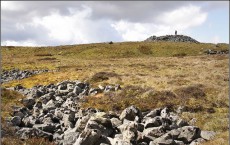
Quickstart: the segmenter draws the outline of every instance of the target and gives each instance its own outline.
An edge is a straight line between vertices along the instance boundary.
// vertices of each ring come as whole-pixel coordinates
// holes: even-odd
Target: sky
[[[1,46],[46,46],[69,45],[91,43],[96,43],[114,41],[112,42],[135,41],[142,41],[151,36],[173,35],[176,29],[178,34],[179,35],[187,35],[201,42],[210,43],[229,43],[229,1],[153,1],[70,1],[66,2],[62,1],[1,1]]]

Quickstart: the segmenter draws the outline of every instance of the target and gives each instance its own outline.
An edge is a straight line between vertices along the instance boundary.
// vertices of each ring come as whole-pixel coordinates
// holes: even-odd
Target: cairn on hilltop
[[[195,43],[199,43],[198,41],[188,36],[182,35],[177,35],[177,30],[175,30],[175,35],[170,35],[160,36],[158,37],[154,35],[150,37],[143,41],[148,42],[154,42],[163,41],[178,42],[188,42]]]

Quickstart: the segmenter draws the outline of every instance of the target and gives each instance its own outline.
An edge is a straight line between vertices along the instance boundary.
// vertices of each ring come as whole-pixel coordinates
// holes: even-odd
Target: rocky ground
[[[18,80],[22,79],[27,78],[33,75],[38,74],[45,72],[48,72],[48,70],[24,70],[24,71],[17,69],[14,69],[10,70],[3,70],[1,73],[1,83],[4,82],[6,82],[14,80]]]
[[[182,35],[164,35],[166,36],[162,36],[156,37],[158,36],[152,36],[146,39],[145,41],[148,42],[155,41],[153,42],[160,41],[165,41],[180,42],[188,42],[199,43],[198,41],[188,36]]]
[[[210,140],[215,136],[215,132],[211,131],[203,131],[198,127],[193,125],[193,120],[187,122],[180,117],[180,115],[183,111],[183,107],[179,107],[175,112],[166,108],[154,108],[146,112],[142,112],[134,106],[131,106],[125,109],[120,113],[111,111],[105,112],[93,108],[81,109],[81,99],[87,96],[93,96],[99,93],[114,91],[118,91],[121,89],[120,85],[115,85],[99,86],[96,88],[92,88],[90,84],[78,81],[70,81],[66,80],[57,84],[52,84],[45,86],[36,86],[30,89],[27,89],[20,85],[10,89],[16,90],[28,97],[20,100],[25,107],[19,107],[15,106],[13,110],[12,117],[8,118],[8,124],[15,127],[16,133],[21,139],[27,139],[33,137],[42,137],[61,145],[113,145],[178,145],[188,144],[193,145]],[[4,129],[2,132],[4,137]]]
[[[148,128],[154,128],[155,125],[147,127],[145,118],[148,113],[158,108],[163,111],[166,106],[170,108],[168,126],[162,119],[161,113],[156,116],[160,118],[161,124],[166,124],[157,126],[163,126],[160,130],[162,134],[168,134],[173,130],[178,130],[179,133],[166,138],[171,139],[172,143],[180,141],[186,142],[180,134],[182,128],[186,128],[189,126],[196,126],[200,128],[192,140],[203,137],[203,130],[215,131],[215,138],[210,141],[205,142],[204,145],[224,145],[229,144],[229,122],[228,118],[229,114],[229,100],[228,93],[229,89],[228,85],[229,81],[229,59],[228,55],[206,55],[204,52],[208,50],[222,52],[228,49],[229,44],[195,43],[191,43],[166,41],[169,37],[164,40],[157,42],[152,41],[148,42],[117,42],[112,44],[102,43],[48,47],[2,47],[1,51],[2,55],[2,69],[8,70],[18,68],[22,70],[59,70],[55,72],[50,72],[34,75],[25,79],[15,80],[17,77],[11,81],[2,83],[1,105],[2,131],[4,135],[1,140],[1,144],[8,145],[17,144],[50,145],[54,143],[59,143],[73,139],[72,144],[88,136],[87,142],[99,137],[98,141],[105,139],[107,144],[115,144],[116,140],[125,141],[119,144],[129,143],[135,144],[148,144],[156,138],[163,138],[165,135],[156,135],[155,130],[147,135],[144,134]],[[89,83],[88,97],[86,93],[74,94],[73,89],[71,94],[66,88],[71,88],[75,87],[77,82],[71,87],[65,86],[62,88],[57,89],[57,83],[64,80],[87,80]],[[141,110],[141,115],[135,114],[141,118],[130,122],[126,119],[120,119],[123,110]],[[113,84],[121,84],[121,90],[104,93],[102,86],[98,87],[100,84],[104,85]],[[188,123],[188,126],[179,127],[174,129],[167,127],[177,122],[169,118],[171,116],[178,116],[178,120],[181,119]],[[138,127],[121,129],[120,124],[127,124],[137,124]],[[47,137],[54,142],[45,141],[43,138],[30,138],[33,136],[43,136]],[[90,96],[89,89],[94,88],[102,93],[95,95],[97,91]],[[82,124],[82,128],[74,131],[84,119],[86,115],[89,118]],[[185,111],[181,113],[176,111],[180,105],[185,107]],[[97,133],[86,133],[91,128],[97,128]],[[64,117],[55,114],[55,109],[59,110],[59,107]],[[67,107],[68,101],[72,102],[74,110]],[[40,126],[51,126],[53,131],[47,131],[47,127],[38,127]],[[16,137],[16,131],[19,137],[29,138],[25,140],[21,140]],[[119,122],[117,129],[113,123],[115,119]],[[105,122],[97,120],[106,120],[112,123],[112,127]],[[74,134],[68,140],[68,131]],[[112,130],[110,134],[105,134],[104,130]],[[129,142],[128,135],[132,136],[132,133],[135,135]],[[65,124],[61,124],[67,120],[70,125]],[[73,119],[69,110],[73,110]],[[14,90],[9,90],[10,86],[14,88]],[[115,91],[115,85],[108,85],[113,87]],[[48,92],[53,89],[54,93]],[[149,120],[154,119],[153,115]],[[30,136],[25,133],[32,133]],[[173,36],[176,40],[178,36]],[[127,108],[137,108],[135,109],[125,109]],[[92,118],[97,118],[95,122]],[[139,136],[143,136],[142,141]],[[183,144],[189,144],[191,140],[188,142]],[[50,106],[50,109],[44,109]]]
[[[228,49],[224,50],[218,50],[220,51],[208,49],[208,50],[204,52],[209,55],[220,54],[229,54],[229,50]]]

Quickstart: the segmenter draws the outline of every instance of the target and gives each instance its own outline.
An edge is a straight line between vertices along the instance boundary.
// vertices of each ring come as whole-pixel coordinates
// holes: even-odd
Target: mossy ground
[[[2,69],[9,69],[15,68],[24,69],[46,69],[55,70],[54,72],[50,72],[37,75],[22,80],[12,81],[1,85],[4,87],[11,87],[20,84],[28,88],[37,85],[46,85],[50,83],[56,83],[66,79],[75,80],[87,81],[96,86],[100,84],[121,84],[122,90],[114,93],[106,94],[100,94],[96,96],[87,97],[82,104],[85,107],[95,107],[104,111],[113,110],[119,111],[130,105],[135,105],[144,110],[152,109],[156,107],[168,106],[174,109],[180,105],[187,106],[191,112],[181,114],[185,119],[189,120],[193,118],[197,118],[196,125],[202,129],[218,131],[217,137],[208,144],[228,144],[228,114],[229,100],[228,96],[229,70],[229,59],[228,55],[207,55],[203,52],[208,49],[217,50],[229,49],[227,44],[213,44],[199,43],[201,44],[189,43],[159,42],[126,42],[119,43],[108,44],[104,43],[51,47],[46,47],[42,48],[38,47],[33,48],[27,47],[2,47],[1,51],[2,57]],[[2,106],[16,102],[10,100],[2,101]],[[2,114],[4,118],[7,113],[3,110]]]

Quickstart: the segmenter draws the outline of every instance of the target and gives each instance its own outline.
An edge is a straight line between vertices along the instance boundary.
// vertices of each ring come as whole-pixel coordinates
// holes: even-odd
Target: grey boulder
[[[162,118],[160,116],[156,116],[156,117],[148,119],[148,121],[147,119],[144,126],[145,128],[154,127],[158,127],[162,125]]]
[[[35,104],[35,99],[31,97],[26,98],[22,99],[22,104],[29,109],[32,109],[34,104]]]
[[[15,116],[11,119],[11,123],[15,126],[19,126],[21,124],[22,120],[19,116]]]
[[[64,134],[64,139],[63,144],[66,145],[72,145],[77,141],[75,140],[79,137],[80,133],[78,132],[69,132]]]
[[[34,128],[50,133],[54,133],[54,131],[56,128],[57,127],[53,124],[37,124],[33,125],[33,129]]]
[[[43,137],[50,140],[51,142],[53,138],[53,135],[50,133],[48,133],[36,128],[22,128],[16,132],[17,136],[18,134],[20,138],[23,139],[27,139],[33,137]]]
[[[101,132],[100,131],[95,129],[93,130],[87,129],[89,130],[84,130],[79,136],[74,144],[75,145],[94,145],[98,140],[101,136]]]
[[[198,127],[192,126],[185,126],[181,128],[178,128],[178,131],[180,131],[180,133],[178,137],[178,140],[180,140],[184,142],[185,143],[190,143],[194,140],[200,137],[200,133],[201,131]]]
[[[199,145],[205,142],[205,139],[201,138],[199,138],[195,140],[190,143],[190,145]]]
[[[202,138],[207,139],[205,140],[210,140],[214,138],[216,134],[214,131],[201,131],[201,134],[200,134]]]
[[[123,110],[120,116],[119,115],[120,120],[124,121],[122,120],[126,119],[132,121],[134,121],[137,115],[139,118],[142,118],[142,114],[140,110],[134,106],[131,106]]]
[[[94,119],[90,119],[87,124],[86,127],[86,129],[95,129],[100,130],[101,134],[105,136],[109,136],[113,134],[114,130],[113,129],[112,124],[110,120],[111,119],[101,118],[92,118]]]

